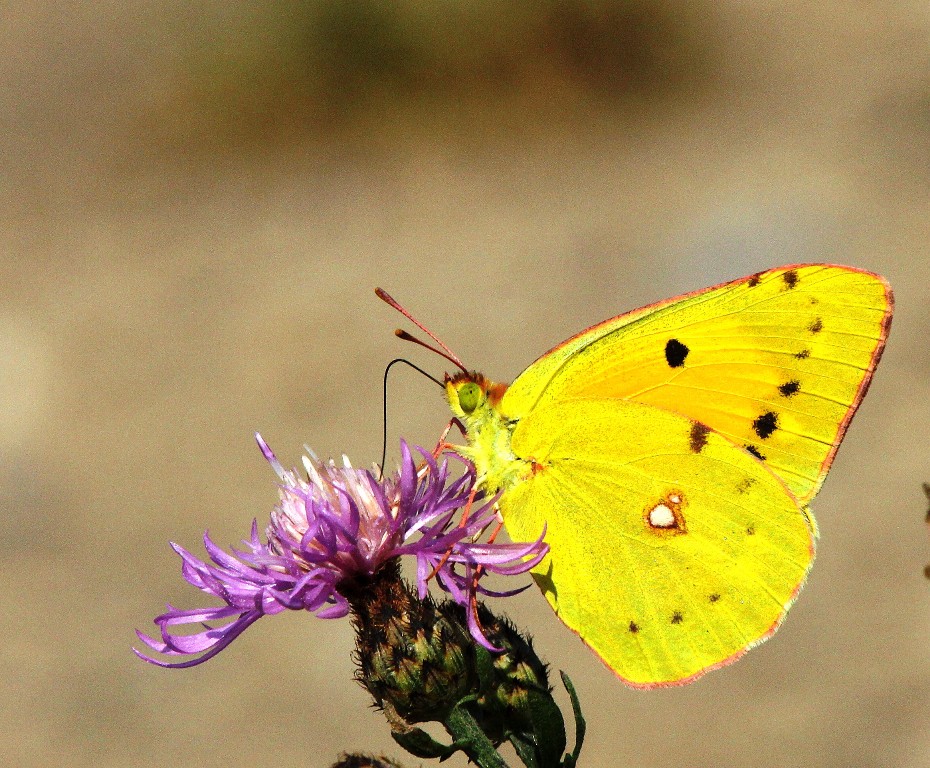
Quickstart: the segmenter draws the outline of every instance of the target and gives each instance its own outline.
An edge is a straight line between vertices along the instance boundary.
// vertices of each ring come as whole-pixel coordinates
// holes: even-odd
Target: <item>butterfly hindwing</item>
[[[871,273],[827,264],[779,268],[632,312],[597,325],[552,350],[529,367],[508,390],[500,407],[506,416],[518,418],[539,407],[569,399],[596,397],[626,399],[665,408],[705,424],[747,450],[780,477],[802,503],[810,500],[818,491],[840,440],[867,387],[881,353],[891,317],[892,297],[886,282]]]
[[[574,400],[535,409],[517,425],[511,443],[516,456],[533,460],[534,473],[504,493],[500,502],[507,529],[514,540],[533,540],[546,523],[550,555],[533,573],[559,617],[583,638],[619,676],[632,685],[645,687],[686,682],[708,669],[725,664],[774,631],[801,586],[813,558],[813,535],[807,519],[782,482],[744,451],[706,427],[696,431],[695,422],[657,407],[617,400]]]

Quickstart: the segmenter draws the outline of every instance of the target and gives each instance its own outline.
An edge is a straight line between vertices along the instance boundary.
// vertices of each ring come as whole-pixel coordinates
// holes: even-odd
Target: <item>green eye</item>
[[[467,414],[471,414],[479,404],[483,393],[479,385],[473,382],[469,382],[462,385],[458,390],[458,396],[459,404],[463,412]]]

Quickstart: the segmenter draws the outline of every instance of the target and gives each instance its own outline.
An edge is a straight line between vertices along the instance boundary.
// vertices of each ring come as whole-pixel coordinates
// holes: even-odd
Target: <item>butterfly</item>
[[[684,684],[735,660],[776,631],[802,587],[814,558],[818,530],[808,505],[818,491],[853,416],[867,390],[889,331],[894,301],[890,287],[879,275],[843,266],[813,264],[780,267],[630,311],[585,330],[539,357],[507,387],[469,370],[445,378],[446,393],[454,416],[464,425],[467,442],[452,449],[474,463],[480,486],[489,494],[499,493],[499,511],[513,541],[532,541],[545,529],[550,553],[533,571],[533,578],[558,616],[626,683],[639,689]]]

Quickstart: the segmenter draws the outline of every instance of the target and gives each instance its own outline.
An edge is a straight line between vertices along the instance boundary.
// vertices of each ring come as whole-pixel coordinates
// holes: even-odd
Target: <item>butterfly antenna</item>
[[[463,365],[459,362],[457,358],[453,357],[441,350],[425,342],[402,329],[396,329],[394,333],[399,338],[406,341],[412,342],[425,348],[437,354],[460,368],[463,372],[467,372]]]
[[[386,292],[380,288],[376,288],[375,293],[383,301],[403,315],[431,338],[438,345],[439,349],[413,336],[405,331],[399,329],[395,331],[395,335],[404,340],[413,342],[439,355],[458,367],[464,373],[468,372],[465,366],[453,352],[434,334]]]
[[[382,457],[379,465],[380,473],[379,480],[383,479],[384,473],[384,467],[386,459],[387,429],[387,392],[388,376],[391,369],[396,363],[403,363],[412,368],[444,389],[446,385],[421,368],[407,360],[402,358],[398,358],[391,361],[385,368],[383,380],[383,428]]]

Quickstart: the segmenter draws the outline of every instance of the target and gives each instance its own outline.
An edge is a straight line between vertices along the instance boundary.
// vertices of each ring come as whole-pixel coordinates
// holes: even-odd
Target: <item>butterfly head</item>
[[[445,380],[446,392],[449,403],[454,415],[468,422],[477,417],[488,409],[496,408],[507,388],[506,384],[492,382],[481,374],[473,371],[460,373],[451,376],[447,375]]]

